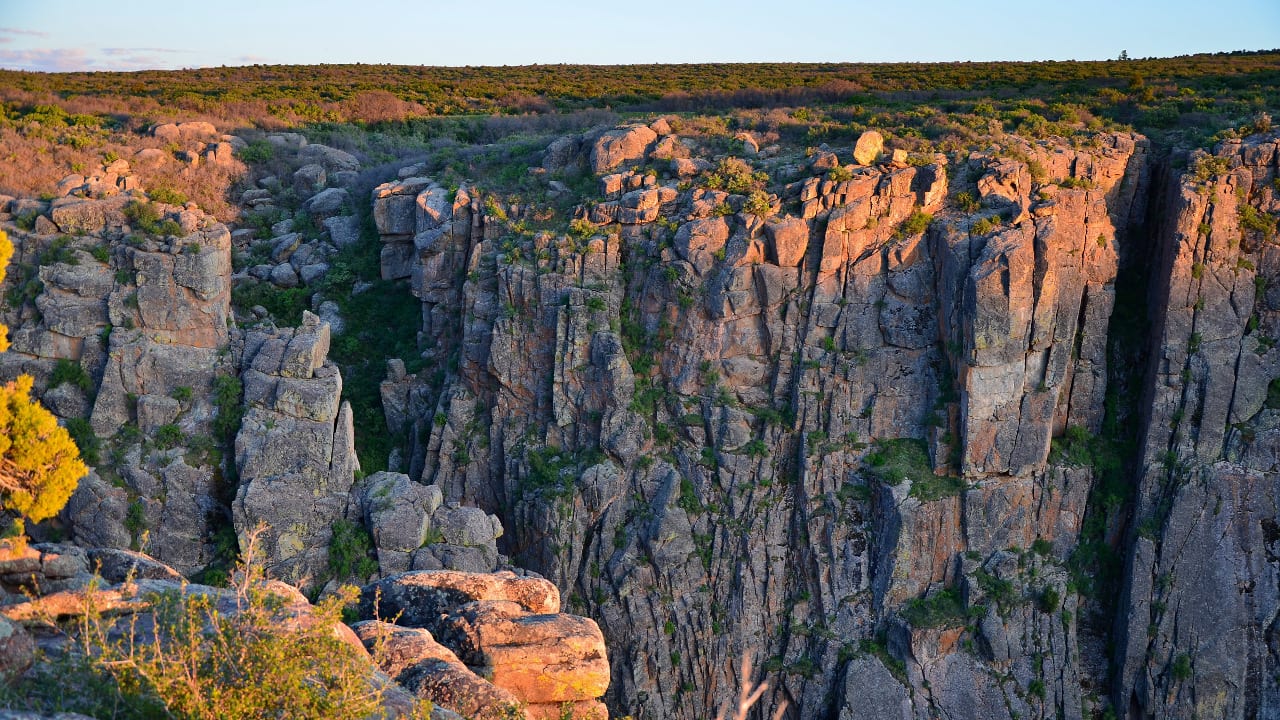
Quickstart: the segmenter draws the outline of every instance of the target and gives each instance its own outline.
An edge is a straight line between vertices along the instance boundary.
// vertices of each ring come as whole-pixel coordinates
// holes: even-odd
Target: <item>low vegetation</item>
[[[39,665],[14,685],[0,689],[0,705],[43,712],[78,712],[107,720],[121,719],[222,720],[369,718],[383,717],[382,697],[387,685],[379,681],[368,657],[338,638],[331,628],[342,621],[343,609],[355,601],[357,590],[347,586],[303,612],[267,584],[250,541],[244,559],[235,569],[231,590],[239,601],[237,610],[218,603],[218,597],[189,587],[147,596],[156,622],[146,622],[138,615],[110,616],[90,606],[86,615],[66,629],[72,644],[70,651]],[[425,701],[414,709],[412,718],[427,718],[432,708]]]
[[[925,502],[932,501],[960,494],[967,486],[962,478],[950,474],[939,476],[934,471],[925,441],[911,438],[877,440],[873,449],[866,457],[866,466],[870,474],[889,485],[897,485],[908,480],[911,484],[910,496]]]

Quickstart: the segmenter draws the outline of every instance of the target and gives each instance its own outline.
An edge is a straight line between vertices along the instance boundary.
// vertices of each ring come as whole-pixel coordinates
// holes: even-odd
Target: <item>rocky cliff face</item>
[[[1269,717],[1280,711],[1275,642],[1278,579],[1274,544],[1276,540],[1280,352],[1274,348],[1280,319],[1280,252],[1275,243],[1277,152],[1276,137],[1258,136],[1221,144],[1212,155],[1193,154],[1188,172],[1171,182],[1162,200],[1150,305],[1154,318],[1140,452],[1135,474],[1137,495],[1122,605],[1117,621],[1121,698],[1133,717]]]
[[[14,348],[2,370],[51,378],[59,358],[80,359],[96,399],[63,382],[43,396],[65,418],[89,415],[99,436],[134,423],[146,434],[176,425],[185,442],[213,431],[215,374],[239,377],[245,414],[229,460],[147,444],[114,443],[121,477],[87,481],[65,518],[80,542],[124,546],[145,526],[157,555],[188,572],[211,562],[218,517],[242,533],[264,520],[271,569],[289,579],[324,578],[337,522],[367,527],[381,574],[448,569],[488,572],[512,562],[553,582],[570,610],[594,620],[609,647],[609,706],[639,718],[705,718],[737,693],[742,654],[771,675],[764,713],[787,702],[789,717],[1257,717],[1275,714],[1276,492],[1280,418],[1277,215],[1277,138],[1259,135],[1186,160],[1155,155],[1144,137],[1122,132],[1035,141],[995,134],[976,152],[914,155],[869,132],[854,147],[789,150],[743,135],[732,142],[681,135],[663,120],[556,139],[521,195],[488,191],[484,177],[448,187],[417,164],[353,201],[355,158],[299,144],[292,184],[265,177],[242,200],[260,210],[292,197],[303,209],[262,237],[175,214],[184,234],[91,252],[125,208],[95,204],[90,234],[49,255],[53,236],[20,235],[22,258],[44,285],[15,295]],[[276,328],[262,308],[228,326],[230,282],[319,289],[335,255],[360,241],[351,203],[364,201],[380,236],[379,272],[421,301],[421,326],[391,330],[416,336],[421,357],[390,359],[379,393],[389,432],[400,441],[387,472],[360,479],[353,441],[360,433],[328,346],[344,320],[320,294],[298,328]],[[524,608],[494,599],[423,626],[465,650],[446,658],[412,632],[369,626],[451,667],[489,665],[478,622],[532,638]],[[526,702],[575,702],[593,714],[603,683],[585,692]],[[232,247],[262,260],[231,276]],[[61,228],[65,202],[37,211]],[[569,190],[571,179],[589,178],[591,192]]]
[[[738,173],[660,124],[561,141],[548,149],[548,168],[582,163],[599,175],[599,198],[581,209],[571,237],[535,231],[537,211],[463,185],[452,197],[425,177],[383,185],[373,196],[387,277],[407,277],[423,302],[428,356],[458,363],[438,392],[414,377],[389,377],[382,390],[392,426],[407,428],[409,472],[457,498],[504,514],[512,556],[551,578],[604,628],[614,665],[613,702],[640,717],[696,717],[727,699],[738,685],[734,659],[744,653],[782,675],[766,706],[787,701],[797,717],[1087,717],[1109,705],[1132,717],[1265,715],[1274,661],[1266,647],[1276,599],[1266,529],[1274,524],[1274,452],[1267,390],[1276,376],[1267,301],[1275,246],[1262,237],[1275,207],[1274,139],[1229,143],[1186,173],[1154,174],[1143,137],[1112,133],[1075,146],[1004,138],[995,149],[945,166],[945,158],[870,155],[865,165],[842,167],[840,154],[819,153],[803,164],[760,153],[741,186],[678,183],[681,174]],[[1117,337],[1142,326],[1142,308],[1116,308],[1117,294],[1132,304],[1149,274],[1151,327],[1147,336]],[[752,194],[749,174],[791,178],[776,195]],[[1112,602],[1121,585],[1110,550],[1128,554],[1124,601]],[[1146,342],[1152,368],[1136,372],[1131,348]],[[1104,644],[1113,629],[1122,631],[1112,673]],[[1141,459],[1123,440],[1141,427]]]

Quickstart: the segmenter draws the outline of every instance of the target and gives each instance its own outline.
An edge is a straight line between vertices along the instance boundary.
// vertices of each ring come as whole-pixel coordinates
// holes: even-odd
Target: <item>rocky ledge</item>
[[[367,660],[374,682],[382,685],[384,710],[389,718],[404,717],[418,697],[433,702],[435,719],[523,717],[532,720],[570,717],[595,720],[607,720],[608,712],[599,699],[609,686],[609,669],[603,637],[594,620],[560,612],[559,590],[545,579],[503,572],[416,571],[389,577],[361,589],[358,623],[333,625],[332,634]],[[0,670],[12,676],[27,671],[41,657],[64,650],[71,622],[89,612],[142,619],[128,624],[146,636],[155,625],[155,598],[168,595],[201,595],[211,598],[219,613],[230,616],[243,611],[245,596],[233,590],[188,583],[172,568],[142,553],[110,549],[87,550],[70,544],[41,544],[0,551]],[[260,588],[281,601],[280,632],[313,626],[312,604],[295,587],[279,581],[264,581]]]

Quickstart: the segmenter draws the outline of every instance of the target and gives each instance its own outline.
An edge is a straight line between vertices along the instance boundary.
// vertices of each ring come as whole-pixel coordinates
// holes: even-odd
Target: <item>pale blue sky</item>
[[[567,62],[609,64],[659,62],[1040,60],[1114,58],[1124,49],[1133,57],[1280,47],[1280,0],[991,0],[715,0],[682,2],[439,0],[255,0],[194,0],[0,0],[0,67],[43,70],[175,68],[262,63],[386,63],[424,65],[493,65]]]

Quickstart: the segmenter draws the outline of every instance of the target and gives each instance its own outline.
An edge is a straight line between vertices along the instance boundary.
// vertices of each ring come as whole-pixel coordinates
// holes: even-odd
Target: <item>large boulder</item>
[[[647,126],[631,126],[604,133],[595,143],[590,154],[591,167],[594,173],[601,174],[612,170],[626,163],[640,160],[644,158],[649,148],[657,139],[657,134]]]
[[[298,152],[298,159],[305,163],[321,165],[327,172],[357,172],[361,170],[361,162],[353,155],[345,151],[319,144],[313,143],[305,146]]]
[[[436,642],[427,630],[402,627],[379,621],[363,621],[353,625],[352,629],[378,661],[381,670],[417,696],[462,714],[466,717],[498,720],[509,717],[509,710],[520,705],[518,698],[481,677],[462,663],[452,651]]]
[[[365,493],[366,514],[377,551],[380,568],[385,575],[409,570],[411,553],[423,546],[431,529],[431,516],[442,503],[442,495],[438,486],[421,484],[400,473],[379,472],[369,478]]]
[[[453,608],[472,601],[483,600],[510,601],[532,614],[558,613],[560,609],[559,591],[553,584],[542,578],[520,577],[510,572],[480,574],[451,571],[415,571],[389,577],[362,588],[360,614],[364,619],[397,618],[397,624],[413,627],[430,627]]]
[[[329,188],[316,194],[304,203],[304,207],[308,213],[315,217],[322,219],[341,214],[349,201],[349,192],[343,188]]]
[[[872,165],[883,151],[884,143],[883,136],[875,130],[867,130],[858,139],[853,152],[854,161],[860,165]]]
[[[603,636],[594,620],[566,614],[531,614],[515,603],[502,601],[478,601],[460,607],[439,623],[437,634],[467,665],[477,668],[496,685],[528,703],[559,703],[592,700],[603,695],[609,684],[609,670]]]

